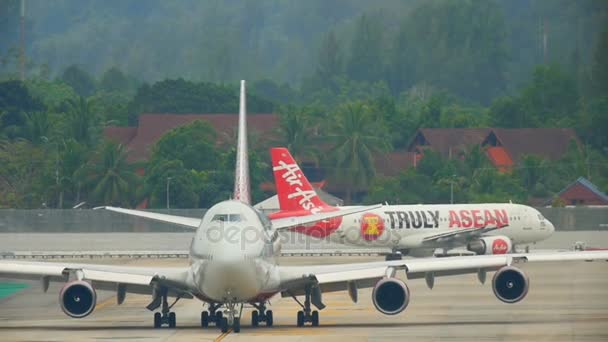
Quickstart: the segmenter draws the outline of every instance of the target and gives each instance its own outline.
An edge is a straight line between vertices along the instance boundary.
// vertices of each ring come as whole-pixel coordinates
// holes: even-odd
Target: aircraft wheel
[[[297,326],[300,327],[304,326],[304,312],[302,311],[298,311],[297,314]]]
[[[252,311],[251,319],[251,323],[253,327],[257,327],[259,324],[259,314],[257,310],[253,310],[255,311]]]
[[[157,311],[154,315],[154,328],[160,328],[162,323],[160,322],[162,322],[161,318],[161,314],[158,312]]]
[[[270,327],[273,325],[273,311],[271,310],[267,310],[266,313],[266,324],[269,328]]]
[[[226,333],[228,330],[228,322],[227,318],[220,318],[222,319],[218,321],[219,323],[220,328],[222,333]]]
[[[239,333],[240,331],[240,318],[234,318],[233,326],[233,330],[235,333]]]
[[[208,327],[209,323],[209,314],[207,311],[203,311],[202,313],[201,311],[201,327],[206,328]]]
[[[318,326],[319,324],[319,314],[316,310],[312,312],[311,322],[314,327]]]
[[[171,328],[175,328],[176,326],[176,316],[175,312],[170,312],[169,315],[169,327]]]

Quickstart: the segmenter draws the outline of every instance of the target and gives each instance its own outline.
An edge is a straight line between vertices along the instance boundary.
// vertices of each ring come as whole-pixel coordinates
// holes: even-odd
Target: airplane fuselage
[[[529,244],[548,238],[554,231],[554,226],[535,209],[528,206],[508,203],[491,203],[489,204],[403,205],[390,205],[358,215],[352,215],[327,221],[310,226],[295,228],[296,231],[319,238],[323,238],[336,243],[358,246],[388,247],[395,249],[435,248],[455,247],[448,242],[439,240],[431,241],[422,241],[425,236],[448,232],[497,227],[498,228],[482,235],[487,236],[507,236],[513,244]],[[271,218],[295,213],[284,212],[271,215]],[[320,210],[337,210],[350,207],[328,207]]]

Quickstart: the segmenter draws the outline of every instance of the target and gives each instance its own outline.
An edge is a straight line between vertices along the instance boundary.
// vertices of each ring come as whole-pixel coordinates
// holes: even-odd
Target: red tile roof
[[[104,128],[104,133],[103,131],[104,136],[110,140],[121,144],[127,146],[133,138],[137,132],[137,127],[117,127],[113,126]]]
[[[415,166],[417,157],[416,153],[403,150],[399,150],[383,154],[379,154],[375,156],[374,161],[376,172],[381,175],[389,177],[396,176],[402,171],[408,168]]]
[[[447,158],[451,156],[454,157],[459,153],[465,151],[472,145],[480,145],[490,132],[491,128],[421,128],[416,133],[409,145],[408,150],[414,152],[420,145],[423,149],[427,145]]]
[[[172,129],[181,126],[191,123],[196,120],[204,120],[209,122],[214,128],[218,134],[219,143],[223,143],[231,141],[235,136],[238,118],[237,114],[142,114],[139,118],[139,126],[135,128],[127,127],[108,127],[103,133],[111,139],[122,139],[121,142],[125,140],[130,136],[127,145],[129,152],[129,162],[147,160],[150,156],[152,147],[163,135]],[[274,131],[278,125],[278,116],[274,114],[250,114],[248,118],[248,127],[250,131],[256,132],[266,140],[275,135]],[[125,132],[132,132],[129,130],[135,130],[135,134],[131,136]]]
[[[515,129],[495,128],[420,128],[409,145],[408,150],[412,152],[422,152],[426,147],[438,152],[446,158],[450,156],[454,157],[473,145],[481,145],[489,147],[502,147],[505,151],[495,150],[488,155],[496,167],[501,167],[509,164],[509,158],[515,164],[524,154],[534,154],[550,159],[559,159],[568,149],[571,139],[581,145],[574,130],[569,128],[519,128]]]
[[[567,151],[571,140],[580,145],[580,142],[574,130],[569,128],[529,128],[511,129],[495,128],[493,131],[503,147],[508,151],[512,159],[516,162],[520,159],[522,155],[529,154],[537,155],[554,160],[561,158]]]
[[[513,165],[513,161],[504,147],[487,147],[487,154],[490,160],[493,164],[495,166],[500,170],[498,171],[504,172],[508,171]]]

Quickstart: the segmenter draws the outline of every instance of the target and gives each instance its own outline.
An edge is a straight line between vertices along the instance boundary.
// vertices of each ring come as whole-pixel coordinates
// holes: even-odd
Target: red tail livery
[[[271,151],[273,170],[279,203],[280,212],[270,215],[271,219],[276,218],[294,216],[302,216],[324,212],[335,211],[339,209],[328,205],[321,200],[303,173],[294,159],[286,148],[272,148]],[[343,218],[339,217],[326,221],[318,222],[312,226],[298,227],[294,228],[295,231],[321,238],[329,235],[339,228]]]

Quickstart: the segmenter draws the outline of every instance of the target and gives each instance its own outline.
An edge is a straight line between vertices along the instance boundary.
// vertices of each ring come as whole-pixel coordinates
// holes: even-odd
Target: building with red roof
[[[408,151],[418,154],[420,159],[424,154],[425,149],[430,149],[439,153],[446,158],[462,158],[472,146],[478,145],[483,147],[491,163],[501,171],[508,171],[525,155],[537,155],[550,160],[557,160],[567,152],[571,142],[573,141],[580,146],[580,142],[574,130],[569,128],[518,128],[514,129],[496,128],[421,128],[416,133],[408,146]]]

